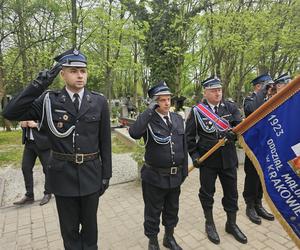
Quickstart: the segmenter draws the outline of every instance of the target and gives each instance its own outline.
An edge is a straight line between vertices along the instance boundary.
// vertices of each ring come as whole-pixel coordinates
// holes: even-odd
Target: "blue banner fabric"
[[[300,183],[299,179],[300,173],[300,104],[300,91],[295,94],[285,101],[262,119],[256,122],[255,124],[242,134],[241,142],[247,154],[253,162],[260,177],[266,199],[276,217],[293,240],[300,246],[299,240],[300,236]]]

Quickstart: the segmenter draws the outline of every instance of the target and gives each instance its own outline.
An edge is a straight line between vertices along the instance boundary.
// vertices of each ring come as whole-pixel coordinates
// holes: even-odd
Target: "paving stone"
[[[248,244],[241,244],[225,231],[226,214],[222,206],[221,200],[223,195],[219,180],[217,181],[214,208],[214,214],[216,227],[222,241],[218,246],[208,241],[205,231],[205,221],[201,205],[198,198],[199,184],[199,173],[194,170],[186,180],[183,186],[180,199],[179,222],[175,230],[175,238],[184,250],[212,250],[216,249],[241,250],[253,249],[264,250],[279,250],[284,249],[293,250],[297,248],[277,221],[269,221],[263,220],[261,225],[257,225],[249,221],[245,214],[245,205],[241,195],[243,189],[244,173],[242,167],[238,171],[238,188],[240,195],[237,223],[241,229],[248,237]],[[99,250],[138,250],[147,249],[148,241],[143,232],[143,219],[144,207],[140,182],[132,182],[124,184],[112,185],[100,200],[98,218]],[[54,197],[48,204],[41,207],[37,202],[31,205],[19,207],[12,206],[0,209],[0,250],[28,249],[35,250],[41,249],[46,250],[64,250],[59,225]],[[162,244],[164,232],[162,224],[158,238],[162,250],[166,250]]]

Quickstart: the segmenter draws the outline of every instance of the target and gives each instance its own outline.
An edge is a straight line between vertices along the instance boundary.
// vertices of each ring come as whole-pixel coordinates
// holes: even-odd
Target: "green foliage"
[[[191,49],[185,56],[185,68],[183,72],[185,81],[182,85],[191,84],[194,86],[195,95],[199,93],[200,89],[196,83],[199,82],[212,75],[216,75],[220,77],[224,85],[224,92],[225,96],[230,96],[241,105],[243,98],[252,88],[250,81],[259,74],[269,72],[273,78],[284,72],[289,71],[293,74],[299,73],[299,56],[295,56],[300,45],[300,41],[294,35],[299,32],[299,18],[296,12],[300,6],[299,1],[263,1],[258,5],[254,3],[243,4],[245,3],[235,0],[233,1],[216,1],[201,15],[195,17],[190,32],[192,39],[190,45]],[[292,33],[291,28],[297,30]]]
[[[299,65],[300,0],[276,1],[271,0],[259,1],[220,0],[204,1],[185,0],[141,1],[137,5],[135,0],[107,1],[77,1],[77,23],[72,23],[71,2],[61,0],[23,1],[19,0],[11,1],[5,0],[0,3],[1,10],[0,15],[0,93],[15,94],[24,88],[37,74],[41,70],[52,66],[54,56],[72,47],[74,35],[72,28],[76,27],[77,46],[87,55],[89,75],[88,85],[91,90],[99,91],[111,99],[119,98],[129,95],[134,97],[145,96],[148,87],[159,80],[164,79],[170,86],[175,95],[184,95],[190,98],[194,95],[201,96],[201,81],[212,75],[218,75],[224,83],[225,96],[230,96],[241,104],[244,97],[251,89],[250,81],[260,73],[269,72],[273,78],[288,70],[294,76],[300,72]],[[63,82],[57,78],[50,88],[62,88]]]
[[[132,154],[132,158],[137,162],[138,166],[142,166],[144,162],[144,157],[145,149],[144,144],[142,139],[137,142],[135,148],[134,146],[134,150]]]
[[[121,112],[121,106],[114,106],[113,108],[112,106],[111,117],[114,118],[118,118],[120,116]]]

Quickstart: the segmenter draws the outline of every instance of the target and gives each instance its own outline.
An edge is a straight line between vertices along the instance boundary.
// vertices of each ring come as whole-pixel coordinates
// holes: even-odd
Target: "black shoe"
[[[237,225],[238,224],[234,224],[226,222],[225,231],[228,233],[233,235],[235,239],[241,243],[246,244],[247,242],[247,238],[242,232]]]
[[[258,215],[254,207],[252,206],[248,206],[247,204],[246,210],[246,214],[247,216],[250,220],[252,222],[259,225],[261,224],[261,219]]]
[[[148,246],[148,250],[160,250],[160,249],[157,238],[150,238],[149,241]]]
[[[205,230],[207,234],[209,240],[215,244],[219,244],[220,243],[220,239],[215,227],[215,224],[213,224],[205,223]]]
[[[45,194],[39,204],[41,206],[47,204],[50,200],[52,196],[51,194]]]
[[[19,205],[32,204],[34,202],[34,198],[33,197],[29,197],[25,195],[22,199],[13,203],[15,205]]]
[[[265,219],[270,221],[274,221],[274,219],[275,219],[273,215],[267,211],[265,209],[262,205],[256,205],[255,208],[257,215]]]
[[[165,233],[163,240],[163,246],[172,250],[182,250],[182,249],[177,243],[173,235],[166,235]]]

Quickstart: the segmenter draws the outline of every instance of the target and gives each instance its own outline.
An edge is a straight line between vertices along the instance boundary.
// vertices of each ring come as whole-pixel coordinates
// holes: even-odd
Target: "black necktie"
[[[167,125],[170,130],[172,129],[172,125],[170,121],[168,116],[164,116],[164,118],[166,121]]]
[[[76,112],[78,113],[79,109],[79,96],[76,92],[73,96],[75,98],[74,101],[73,101]]]
[[[218,106],[214,106],[214,111],[217,115],[218,111]]]

